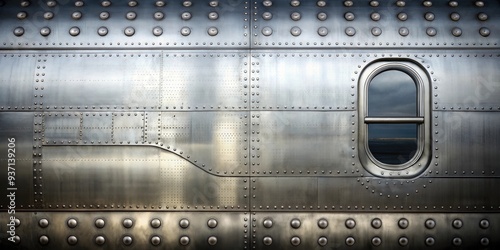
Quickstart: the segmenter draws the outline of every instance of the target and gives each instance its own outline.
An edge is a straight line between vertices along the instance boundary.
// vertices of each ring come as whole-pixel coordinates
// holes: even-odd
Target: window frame
[[[361,73],[358,84],[359,95],[358,96],[358,125],[359,129],[358,140],[358,152],[361,163],[366,170],[375,176],[384,177],[413,177],[423,172],[428,165],[430,158],[431,152],[430,148],[431,144],[431,125],[430,96],[431,96],[430,79],[429,75],[421,65],[414,61],[406,60],[380,60],[372,63],[365,67]],[[374,77],[382,73],[391,70],[396,70],[405,73],[411,77],[416,84],[417,104],[417,116],[413,117],[397,117],[383,116],[372,117],[368,116],[368,88]],[[411,159],[405,163],[399,164],[388,164],[378,161],[372,154],[369,148],[368,141],[368,124],[417,124],[417,151]]]

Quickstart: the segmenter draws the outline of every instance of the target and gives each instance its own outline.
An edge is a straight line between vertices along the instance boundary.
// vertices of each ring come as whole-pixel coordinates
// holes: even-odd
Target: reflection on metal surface
[[[230,0],[208,1],[108,1],[12,1],[0,0],[0,153],[0,184],[1,249],[308,249],[498,249],[500,245],[500,198],[490,191],[499,189],[500,135],[500,44],[500,3],[496,1],[406,1],[402,0],[306,1],[276,0],[236,1]]]

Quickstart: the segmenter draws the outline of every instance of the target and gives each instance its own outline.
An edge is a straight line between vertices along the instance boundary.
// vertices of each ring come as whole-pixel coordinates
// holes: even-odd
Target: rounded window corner
[[[397,61],[393,60],[379,60],[368,65],[362,70],[358,84],[358,101],[359,105],[358,114],[359,121],[358,146],[359,156],[361,163],[366,170],[377,177],[399,177],[410,178],[420,174],[429,166],[431,152],[430,147],[431,136],[430,129],[431,120],[430,109],[430,79],[428,74],[420,64],[406,60]]]

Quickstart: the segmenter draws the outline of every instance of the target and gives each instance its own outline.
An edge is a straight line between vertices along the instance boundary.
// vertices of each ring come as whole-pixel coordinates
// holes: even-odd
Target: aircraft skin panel
[[[499,1],[370,1],[291,1],[287,0],[153,1],[0,1],[0,146],[0,248],[5,249],[389,249],[499,249],[500,241],[500,197],[494,192],[499,189],[500,133],[500,5]]]

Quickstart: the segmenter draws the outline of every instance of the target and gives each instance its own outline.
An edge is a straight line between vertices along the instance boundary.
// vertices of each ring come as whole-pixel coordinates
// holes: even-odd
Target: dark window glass
[[[368,116],[389,117],[409,117],[407,116],[413,117],[417,116],[417,89],[414,80],[407,74],[398,70],[389,70],[379,74],[373,78],[368,87]]]
[[[417,148],[418,124],[368,124],[368,136],[369,134],[368,143],[369,149],[373,156],[379,161],[386,164],[402,164],[408,162],[415,155]]]

